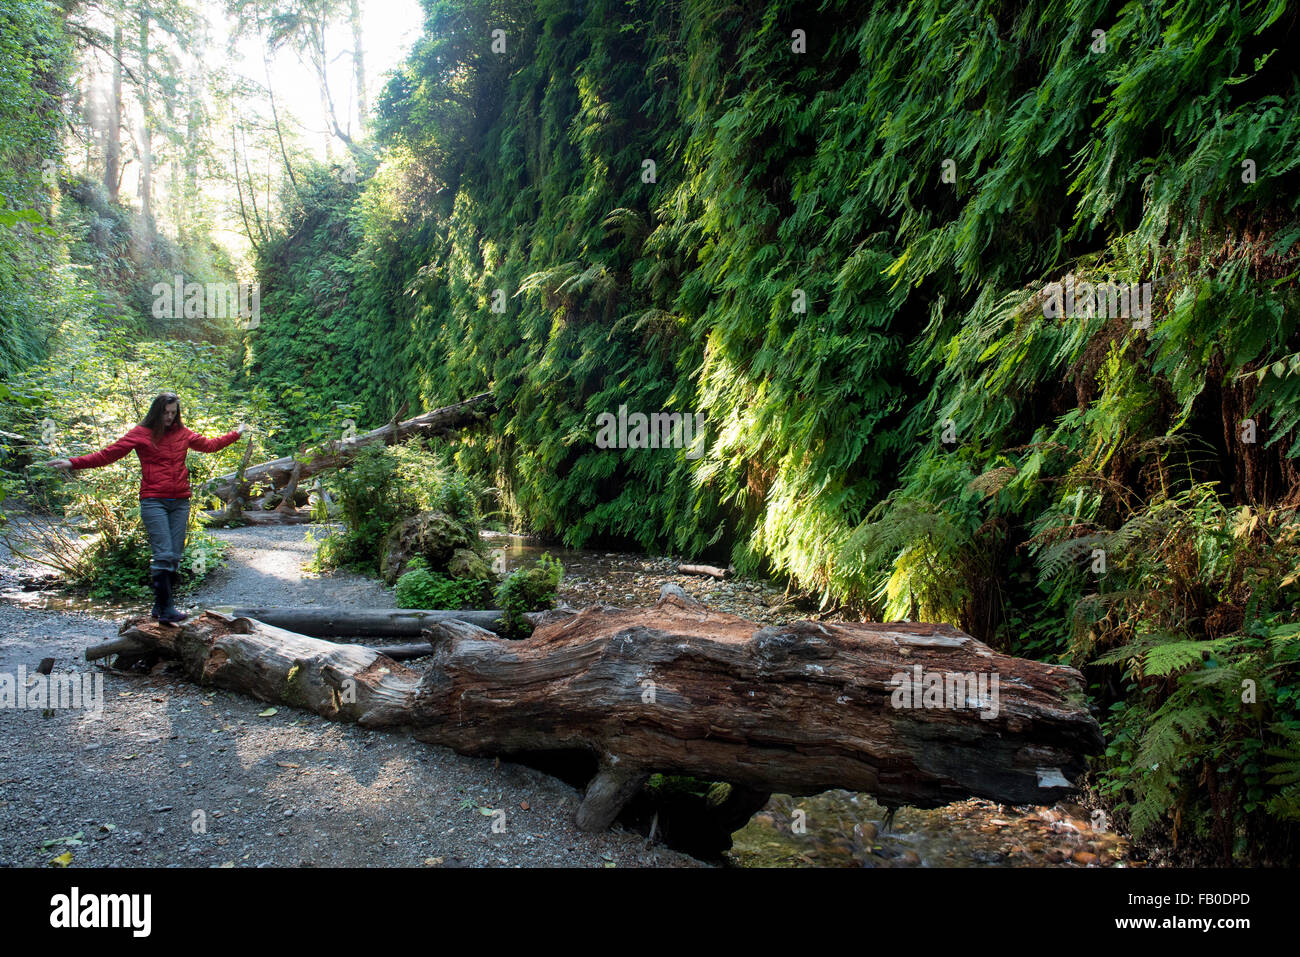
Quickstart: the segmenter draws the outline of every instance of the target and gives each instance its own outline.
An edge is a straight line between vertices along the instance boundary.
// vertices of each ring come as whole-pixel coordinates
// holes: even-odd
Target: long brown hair
[[[177,415],[172,428],[179,428],[182,424],[179,398],[175,393],[164,392],[157,395],[152,401],[146,417],[140,424],[151,430],[153,442],[156,446],[168,430],[164,424],[165,407],[173,403],[177,403]]]

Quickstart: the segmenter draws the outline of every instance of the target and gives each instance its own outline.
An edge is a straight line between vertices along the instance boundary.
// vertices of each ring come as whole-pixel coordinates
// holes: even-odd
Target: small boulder
[[[426,511],[402,520],[389,533],[384,542],[380,565],[381,576],[391,586],[405,571],[411,559],[417,555],[423,557],[432,571],[445,569],[458,549],[468,549],[474,539],[468,529],[441,511]]]
[[[447,575],[451,578],[494,582],[495,578],[490,565],[481,555],[469,548],[458,548],[453,553],[447,564]]]

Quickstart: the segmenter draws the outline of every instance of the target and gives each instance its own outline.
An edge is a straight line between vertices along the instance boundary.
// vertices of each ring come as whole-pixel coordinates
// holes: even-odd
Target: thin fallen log
[[[152,652],[152,645],[131,637],[120,637],[113,640],[90,646],[85,651],[85,659],[90,662],[115,655],[122,655],[130,657],[140,657]],[[376,646],[368,646],[377,653],[398,660],[427,656],[434,650],[431,638],[419,642]],[[443,625],[442,623],[427,632],[440,637],[441,633],[435,630]],[[447,622],[451,625],[461,625],[468,630],[475,627],[457,622]],[[484,631],[488,636],[493,633]]]
[[[238,608],[228,607],[212,609],[230,617],[247,617],[282,626],[285,621],[294,623],[292,630],[317,638],[403,637],[417,635],[423,638],[421,642],[376,647],[375,650],[394,658],[419,648],[428,655],[433,644],[455,637],[497,637],[496,632],[472,623],[478,620],[501,628],[500,611],[389,610],[338,608]],[[119,637],[85,649],[85,660],[92,661],[118,654],[141,655],[151,647],[132,637]],[[561,610],[539,613],[526,613],[525,617],[535,621],[545,615],[549,618],[562,617],[575,613],[567,607]]]
[[[886,804],[932,807],[973,796],[1005,803],[1049,803],[1071,793],[1089,755],[1105,744],[1088,710],[1079,673],[1071,668],[1005,656],[947,625],[800,622],[766,628],[668,593],[651,609],[594,608],[542,620],[530,638],[514,642],[447,624],[426,669],[416,671],[362,646],[334,644],[252,620],[207,613],[176,628],[141,619],[123,632],[178,658],[192,679],[370,726],[408,726],[419,739],[476,755],[587,750],[599,764],[575,820],[585,830],[606,827],[652,772],[732,782],[755,793],[814,794],[834,787],[869,792]],[[938,677],[939,698],[930,707],[931,676]]]
[[[506,628],[501,610],[439,610],[296,606],[269,607],[222,606],[211,609],[232,617],[245,617],[316,638],[348,637],[401,638],[420,638],[424,630],[437,623],[453,620],[469,623],[499,634]]]
[[[433,654],[433,646],[427,640],[422,642],[408,643],[392,645],[376,646],[372,648],[375,652],[396,661],[424,657]]]
[[[315,521],[309,509],[282,510],[278,508],[267,511],[250,509],[242,511],[240,518],[243,524],[250,526],[277,526],[309,524]],[[218,526],[224,523],[224,512],[220,510],[203,511],[204,517],[210,519],[213,524]]]
[[[391,422],[382,427],[347,440],[332,442],[301,460],[288,456],[249,467],[245,472],[243,482],[237,482],[235,473],[218,476],[205,484],[205,490],[226,502],[238,488],[240,495],[246,495],[255,483],[269,483],[275,490],[284,487],[291,479],[295,466],[300,466],[299,479],[347,464],[361,449],[373,444],[388,444],[395,433],[403,439],[411,436],[445,433],[474,423],[492,409],[492,393],[483,393],[458,403],[429,411],[406,421],[395,423]]]

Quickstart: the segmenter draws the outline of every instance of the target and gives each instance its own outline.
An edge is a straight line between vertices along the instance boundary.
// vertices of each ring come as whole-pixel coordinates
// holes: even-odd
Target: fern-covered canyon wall
[[[695,553],[727,541],[742,564],[763,561],[842,597],[869,598],[880,585],[867,572],[905,509],[947,497],[986,475],[938,545],[978,536],[1002,546],[973,553],[994,566],[1009,559],[1016,532],[988,520],[1063,506],[1114,521],[1127,516],[1116,497],[1081,480],[1086,467],[1135,489],[1153,438],[1205,440],[1191,473],[1243,502],[1280,501],[1291,489],[1292,372],[1249,377],[1287,354],[1294,320],[1295,76],[1280,53],[1296,24],[1282,4],[1241,4],[1210,12],[1194,5],[1036,4],[1012,18],[997,4],[830,5],[592,4],[484,5],[433,3],[426,38],[382,100],[386,159],[356,186],[322,177],[296,229],[265,253],[263,322],[250,347],[254,375],[301,376],[320,398],[355,393],[375,419],[412,397],[427,405],[491,387],[504,410],[482,455],[509,485],[521,519],[575,544],[606,534]],[[706,413],[706,456],[605,455],[593,443],[596,416],[618,407]],[[1044,318],[1041,288],[1067,275],[1154,285],[1149,330],[1101,317]],[[928,608],[935,600],[900,578],[888,588],[891,602],[907,591]],[[1255,449],[1232,439],[1250,413],[1258,425]],[[504,27],[504,53],[490,52],[490,24]],[[970,595],[970,608],[929,608],[970,617],[987,596]],[[867,516],[892,493],[887,514]]]
[[[1273,855],[1295,846],[1296,790],[1269,786],[1268,750],[1295,746],[1296,529],[1300,356],[1296,276],[1300,247],[1300,83],[1288,54],[1300,39],[1296,8],[1281,2],[858,3],[428,2],[425,36],[378,102],[378,155],[353,183],[319,172],[291,229],[260,250],[263,321],[248,340],[249,380],[299,381],[310,403],[359,402],[374,423],[409,401],[427,408],[491,389],[499,408],[488,432],[459,452],[463,466],[492,475],[521,525],[575,545],[616,540],[773,571],[874,617],[949,621],[1005,650],[1090,665],[1114,743],[1102,785],[1130,798],[1135,832],[1158,825],[1195,790],[1199,834],[1228,858],[1268,836]],[[626,410],[704,414],[703,451],[598,447],[597,419]]]

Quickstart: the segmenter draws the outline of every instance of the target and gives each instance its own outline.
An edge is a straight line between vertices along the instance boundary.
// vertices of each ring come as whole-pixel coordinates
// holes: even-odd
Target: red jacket
[[[139,424],[120,439],[101,451],[70,459],[71,468],[78,469],[100,467],[120,459],[134,449],[139,457],[142,469],[140,498],[190,498],[191,491],[186,464],[186,452],[191,448],[206,453],[216,452],[238,440],[240,434],[234,430],[216,438],[205,438],[183,426],[171,428],[158,445],[153,445],[152,431]]]

